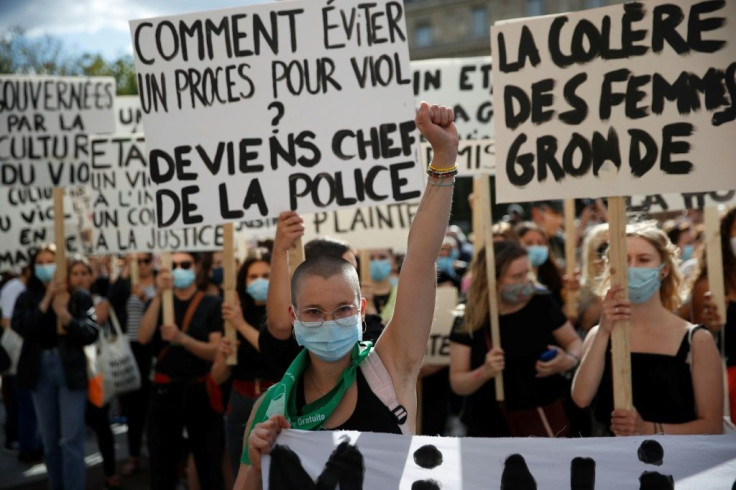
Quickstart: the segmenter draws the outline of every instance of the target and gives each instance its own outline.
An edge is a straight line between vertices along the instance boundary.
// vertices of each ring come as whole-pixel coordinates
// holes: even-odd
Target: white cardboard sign
[[[152,180],[156,186],[156,204],[159,227],[182,227],[272,217],[289,208],[304,213],[419,199],[424,183],[418,144],[403,3],[383,0],[372,2],[319,0],[271,3],[171,17],[130,21]]]
[[[691,209],[701,209],[707,206],[717,206],[721,205],[730,206],[736,205],[736,191],[730,191],[696,192],[690,193],[668,194],[653,194],[642,196],[635,196],[627,197],[626,202],[627,212],[635,212],[653,213]]]
[[[453,287],[438,287],[436,294],[435,313],[424,359],[424,364],[434,364],[449,365],[450,361],[450,343],[449,338],[456,317],[454,313],[457,305],[458,295],[457,289]]]
[[[87,135],[91,133],[108,133],[114,131],[114,113],[115,83],[113,77],[68,77],[0,75],[0,186],[64,186],[83,185],[88,182],[90,172],[88,155]]]
[[[736,166],[732,162],[736,149],[736,2],[651,0],[565,14],[497,23],[492,29],[494,96],[499,202],[586,197],[645,195],[654,191],[663,193],[707,191],[724,188],[724,182],[736,182]]]
[[[339,488],[360,489],[451,489],[455,490],[498,489],[566,489],[627,490],[673,488],[680,490],[731,489],[736,478],[736,436],[670,436],[603,438],[460,438],[398,435],[378,433],[320,431],[310,432],[289,429],[282,432],[270,454],[262,461],[262,477],[264,490],[291,490],[313,488],[319,476],[324,481],[338,482]]]

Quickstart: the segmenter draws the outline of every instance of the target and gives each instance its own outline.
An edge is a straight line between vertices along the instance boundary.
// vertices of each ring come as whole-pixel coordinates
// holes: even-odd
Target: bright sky
[[[174,15],[200,11],[234,7],[258,3],[264,3],[269,0],[0,0],[0,32],[13,25],[19,25],[27,29],[28,36],[50,34],[59,37],[71,54],[79,54],[83,52],[102,53],[108,60],[123,54],[132,54],[132,46],[128,24],[128,20],[168,15]]]

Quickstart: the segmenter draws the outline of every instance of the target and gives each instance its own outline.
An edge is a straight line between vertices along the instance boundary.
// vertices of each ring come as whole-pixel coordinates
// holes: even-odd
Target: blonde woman
[[[603,300],[600,324],[592,329],[585,338],[583,359],[573,382],[572,398],[581,408],[595,402],[595,416],[597,421],[616,436],[663,433],[674,434],[713,434],[722,432],[723,404],[723,383],[719,357],[713,339],[707,330],[693,325],[674,314],[680,300],[679,292],[681,281],[675,262],[675,248],[664,232],[648,223],[631,226],[627,231],[628,285],[628,300],[614,298],[623,287],[610,285],[610,272],[607,268],[601,287],[608,289]],[[617,321],[631,321],[630,339],[633,401],[634,410],[613,410],[610,349],[611,333]]]
[[[583,332],[587,332],[599,322],[602,302],[597,293],[605,268],[605,255],[608,248],[608,223],[602,223],[589,229],[585,236],[582,247],[582,269],[581,286],[578,309],[578,326]]]

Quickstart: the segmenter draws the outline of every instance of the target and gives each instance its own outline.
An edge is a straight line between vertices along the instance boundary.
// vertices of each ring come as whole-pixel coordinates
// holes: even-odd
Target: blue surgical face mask
[[[195,278],[195,271],[191,268],[189,269],[177,268],[172,271],[174,287],[178,289],[186,289],[194,282]]]
[[[454,264],[454,259],[448,255],[443,257],[438,257],[437,261],[438,269],[442,272],[444,272],[450,275],[455,275]]]
[[[540,266],[548,260],[549,254],[549,250],[548,246],[542,245],[532,245],[526,247],[531,265],[531,266],[535,268]]]
[[[682,249],[681,258],[682,261],[686,261],[691,259],[694,253],[695,247],[693,244],[687,244],[689,245],[685,245]]]
[[[458,249],[454,248],[453,247],[450,251],[450,255],[449,256],[454,260],[458,260],[460,254]]]
[[[262,278],[257,278],[250,283],[246,288],[246,293],[251,296],[254,300],[258,302],[262,302],[266,301],[269,284],[269,280]]]
[[[628,292],[629,301],[633,304],[641,304],[646,302],[660,289],[661,283],[659,275],[665,265],[663,263],[658,267],[631,267],[627,269]]]
[[[386,259],[382,259],[380,260],[371,260],[370,267],[370,273],[372,281],[380,282],[386,279],[390,275],[392,267],[391,261]]]
[[[48,283],[53,279],[56,270],[56,266],[55,262],[50,264],[38,264],[34,265],[34,272],[36,276],[40,280],[44,283]]]
[[[223,267],[215,267],[211,269],[211,273],[210,282],[218,286],[222,284],[224,279],[224,271]]]
[[[325,321],[320,326],[309,322],[302,322],[297,319],[293,322],[295,337],[298,344],[306,348],[320,359],[327,362],[334,362],[339,360],[349,353],[356,343],[362,340],[362,321],[361,314],[359,313],[350,318],[349,325],[346,320],[341,320],[342,326],[333,320]]]

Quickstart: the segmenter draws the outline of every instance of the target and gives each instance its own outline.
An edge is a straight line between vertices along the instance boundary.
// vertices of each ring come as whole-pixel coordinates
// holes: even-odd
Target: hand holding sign
[[[631,319],[631,311],[630,300],[623,298],[618,298],[616,293],[623,291],[623,287],[619,286],[613,286],[607,292],[602,305],[602,311],[599,329],[605,333],[610,335],[617,322],[628,321]]]
[[[248,473],[260,475],[261,465],[261,458],[263,454],[269,454],[277,436],[284,429],[290,428],[290,424],[283,415],[278,414],[271,417],[266,421],[256,425],[248,437],[248,451],[251,463],[252,471]]]

